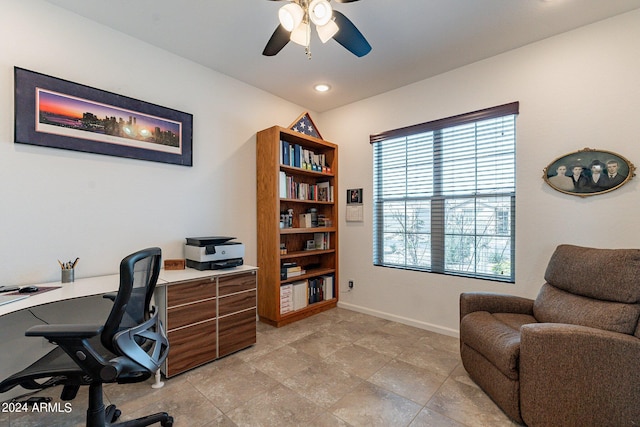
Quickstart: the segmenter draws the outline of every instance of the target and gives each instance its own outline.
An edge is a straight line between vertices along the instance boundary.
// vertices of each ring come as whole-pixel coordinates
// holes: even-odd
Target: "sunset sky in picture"
[[[93,114],[100,119],[104,119],[107,117],[116,117],[116,121],[122,118],[126,123],[129,119],[129,115],[135,117],[138,126],[145,127],[152,131],[158,126],[162,131],[170,131],[177,135],[180,135],[180,128],[178,123],[176,123],[135,112],[112,107],[98,103],[42,90],[39,90],[39,112],[50,113],[77,119],[81,119],[84,113],[88,112]]]

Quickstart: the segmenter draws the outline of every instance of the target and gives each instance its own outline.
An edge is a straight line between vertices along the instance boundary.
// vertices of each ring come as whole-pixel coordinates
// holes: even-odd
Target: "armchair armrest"
[[[527,425],[632,425],[640,419],[640,371],[637,364],[640,359],[640,339],[634,336],[576,325],[540,323],[521,326],[520,364],[520,385],[522,417]]]
[[[521,297],[503,294],[499,294],[483,292],[469,292],[460,294],[460,321],[467,314],[477,311],[486,311],[490,313],[512,313],[533,315],[533,300]]]
[[[39,325],[31,327],[25,332],[25,336],[36,336],[48,338],[75,338],[79,339],[86,338],[90,338],[98,335],[102,331],[103,325],[97,324],[80,325],[72,324],[55,324],[53,325]]]

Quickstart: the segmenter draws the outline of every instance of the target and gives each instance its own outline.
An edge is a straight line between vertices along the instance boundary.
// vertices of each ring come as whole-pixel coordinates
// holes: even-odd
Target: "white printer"
[[[236,237],[216,236],[206,237],[186,238],[185,251],[186,265],[197,270],[208,270],[229,268],[242,265],[245,249],[243,244],[239,242],[229,242]]]

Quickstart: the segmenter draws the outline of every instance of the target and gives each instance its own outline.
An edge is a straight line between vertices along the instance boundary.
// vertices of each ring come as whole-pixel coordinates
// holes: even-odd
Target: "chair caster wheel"
[[[109,421],[107,422],[112,423],[114,422],[120,417],[121,413],[122,412],[118,409],[117,409],[115,405],[110,405],[106,408],[105,413],[105,418]]]

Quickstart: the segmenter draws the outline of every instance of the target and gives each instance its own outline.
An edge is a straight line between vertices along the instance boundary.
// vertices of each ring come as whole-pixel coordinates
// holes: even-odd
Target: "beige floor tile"
[[[188,380],[190,384],[207,398],[218,408],[225,413],[242,404],[260,394],[267,394],[275,387],[279,385],[277,381],[250,365],[236,358],[234,363],[215,365],[215,362],[205,369],[202,368],[190,374]]]
[[[300,426],[307,425],[321,414],[323,410],[311,402],[286,387],[279,385],[270,390],[268,393],[262,393],[227,413],[228,417],[238,426],[263,426],[267,427],[276,426]]]
[[[364,382],[332,406],[332,413],[341,419],[354,426],[406,426],[412,421],[422,408],[423,406],[369,383]]]
[[[340,369],[364,379],[368,378],[390,361],[391,357],[363,347],[354,344],[350,344],[336,351],[324,360],[330,364],[336,366],[337,369]]]
[[[437,412],[459,422],[471,427],[489,427],[516,426],[491,400],[488,396],[477,387],[470,386],[459,381],[449,378],[444,383],[429,402],[427,403],[426,408]]]
[[[408,427],[468,427],[458,422],[425,407],[416,417]]]
[[[350,341],[341,337],[329,334],[323,331],[317,331],[289,345],[297,349],[317,358],[323,359],[340,349],[350,344]]]
[[[345,421],[328,412],[322,412],[318,417],[314,419],[309,423],[308,427],[348,427],[352,426]]]
[[[281,382],[301,371],[320,362],[318,359],[302,351],[287,345],[286,345],[259,358],[247,362],[264,373]]]
[[[410,346],[397,356],[396,359],[400,360],[430,371],[447,376],[461,363],[459,355],[451,352],[445,349],[437,348],[430,345],[421,338],[418,342]]]
[[[285,380],[283,384],[317,405],[323,407],[328,408],[348,393],[354,388],[362,382],[362,379],[336,368],[328,363],[321,362]]]
[[[397,360],[392,360],[373,375],[368,381],[380,387],[400,395],[424,406],[448,377],[444,375],[440,374]]]
[[[400,323],[396,322],[390,322],[380,327],[379,330],[396,336],[414,336],[419,338],[429,336],[432,332],[422,329]]]
[[[355,344],[370,349],[379,353],[393,357],[399,354],[409,347],[417,342],[419,338],[412,336],[403,336],[393,335],[379,330],[375,330],[363,336],[355,341]]]

